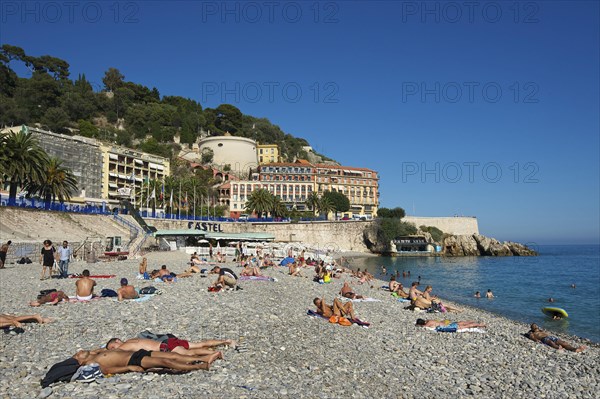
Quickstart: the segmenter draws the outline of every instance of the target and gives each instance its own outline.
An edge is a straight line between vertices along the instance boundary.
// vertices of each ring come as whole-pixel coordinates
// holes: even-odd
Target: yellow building
[[[281,162],[280,157],[278,145],[274,144],[257,144],[257,153],[258,161],[259,165]]]
[[[344,216],[370,219],[377,216],[377,211],[379,203],[379,198],[378,183],[379,177],[376,171],[369,169],[343,166],[320,164],[314,164],[316,171],[316,192],[320,195],[325,191],[339,192],[347,196],[350,202],[350,209]]]
[[[133,190],[140,187],[146,181],[150,180],[163,181],[170,173],[170,161],[166,158],[151,154],[146,153],[123,147],[102,145],[100,148],[102,152],[103,159],[102,188],[102,197],[111,200],[117,200],[123,197],[123,194],[119,194],[118,189],[129,189]]]

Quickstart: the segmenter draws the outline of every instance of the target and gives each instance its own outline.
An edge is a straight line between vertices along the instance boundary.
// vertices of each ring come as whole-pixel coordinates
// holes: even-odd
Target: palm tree
[[[50,158],[46,167],[44,178],[38,182],[30,182],[24,187],[30,194],[37,194],[44,198],[46,209],[49,209],[52,201],[57,200],[62,203],[62,202],[70,200],[71,196],[77,191],[77,180],[70,170],[62,166],[63,161],[57,158]]]
[[[278,196],[274,196],[271,211],[272,216],[275,217],[286,217],[288,213],[287,207],[285,205],[281,200],[282,199]]]
[[[2,172],[4,181],[9,181],[9,205],[14,205],[16,202],[17,189],[24,186],[29,183],[40,183],[45,180],[48,161],[48,157],[44,150],[40,147],[37,141],[32,134],[24,131],[16,133],[7,133],[2,135],[0,151],[0,171]]]
[[[334,211],[335,207],[332,201],[327,197],[321,197],[318,204],[318,210],[320,215],[323,214],[325,215],[326,219],[328,219],[328,215],[329,213]]]
[[[317,209],[320,201],[318,194],[316,192],[312,191],[308,196],[305,202],[306,206],[313,211],[313,216],[316,216]]]
[[[246,211],[249,213],[256,213],[259,219],[263,213],[268,213],[272,209],[274,200],[274,196],[268,190],[264,189],[258,189],[253,192],[249,197],[245,205]]]

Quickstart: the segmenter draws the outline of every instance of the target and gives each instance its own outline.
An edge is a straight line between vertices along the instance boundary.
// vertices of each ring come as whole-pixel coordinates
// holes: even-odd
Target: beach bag
[[[118,295],[118,293],[111,289],[102,289],[101,292],[101,297],[117,297]]]
[[[44,378],[40,383],[43,389],[56,382],[62,381],[69,382],[71,378],[76,372],[80,366],[77,360],[71,357],[61,362],[54,364],[49,370]]]
[[[152,286],[147,286],[149,287],[144,287],[139,290],[139,294],[144,295],[148,295],[155,294],[157,290],[156,288]]]
[[[432,302],[431,306],[428,311],[428,312],[433,313],[443,313],[442,308],[440,304],[436,302]]]

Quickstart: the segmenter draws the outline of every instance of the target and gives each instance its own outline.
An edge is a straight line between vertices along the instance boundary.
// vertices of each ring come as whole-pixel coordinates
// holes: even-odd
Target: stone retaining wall
[[[221,233],[244,233],[251,232],[271,234],[275,236],[275,241],[284,242],[301,242],[309,244],[314,248],[320,248],[334,250],[340,249],[361,252],[369,252],[364,243],[363,230],[374,222],[368,221],[340,221],[336,222],[313,222],[291,223],[253,223],[249,222],[219,223]],[[188,229],[188,221],[183,221],[159,219],[146,219],[147,223],[159,229]]]
[[[423,225],[435,227],[446,233],[456,235],[470,235],[479,234],[478,221],[476,217],[429,217],[407,216],[402,221],[413,223],[417,228]]]

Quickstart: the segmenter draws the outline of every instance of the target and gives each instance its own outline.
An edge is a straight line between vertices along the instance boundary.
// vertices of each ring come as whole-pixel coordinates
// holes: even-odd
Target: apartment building
[[[101,149],[103,157],[102,168],[102,197],[111,200],[117,200],[124,196],[119,193],[119,189],[132,190],[140,187],[149,180],[164,181],[165,177],[170,176],[170,161],[166,158],[119,146],[102,145]]]
[[[376,171],[370,169],[344,166],[321,164],[315,164],[315,190],[320,195],[326,191],[339,192],[347,196],[350,202],[350,210],[347,216],[363,216],[367,218],[371,218],[376,216],[379,203],[379,177]]]

